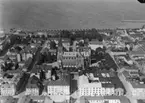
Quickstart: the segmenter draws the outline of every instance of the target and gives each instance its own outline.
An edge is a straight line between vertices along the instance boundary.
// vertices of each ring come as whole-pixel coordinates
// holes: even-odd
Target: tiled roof
[[[120,103],[130,103],[129,99],[127,97],[123,96],[104,96],[104,99],[118,99],[122,102]]]
[[[134,89],[135,88],[145,88],[145,84],[139,84],[141,83],[130,81],[132,82],[130,82]]]
[[[39,83],[41,84],[39,85],[42,85],[40,81],[39,78],[37,78],[34,74],[33,76],[29,78],[27,86],[27,88],[37,88],[42,89],[36,84]]]
[[[48,82],[47,86],[70,86],[70,76],[68,75],[64,75],[64,76],[60,78],[57,80]]]
[[[129,77],[130,76],[129,72],[125,71],[122,72],[125,77]]]
[[[31,96],[31,99],[36,100],[45,100],[45,96]]]
[[[21,73],[23,72],[19,69],[15,70],[9,70],[5,73]]]
[[[133,41],[128,37],[121,37],[123,42],[129,43],[133,43]]]
[[[115,86],[113,84],[109,83],[102,83],[102,87],[107,88],[113,88]]]
[[[99,45],[103,45],[103,43],[96,40],[92,40],[94,41],[90,41],[89,44],[94,44]]]
[[[83,96],[81,97],[80,98],[80,103],[87,103],[91,100],[104,100],[104,97],[102,96],[92,96],[94,97],[90,96]]]
[[[138,37],[143,37],[143,34],[139,33],[135,33],[137,34],[131,34],[131,37],[137,38]]]
[[[137,100],[137,103],[145,103],[145,99],[143,100],[139,99],[141,100]]]
[[[110,78],[111,80],[112,85],[113,84],[115,88],[124,88],[123,84],[122,83],[118,77],[116,76],[117,77],[112,77]]]
[[[139,47],[136,51],[132,51],[128,53],[131,55],[145,56],[143,55],[145,55],[145,51]]]
[[[52,68],[52,64],[48,65],[50,64],[44,64],[40,66],[40,69],[47,71],[47,70],[51,70]]]

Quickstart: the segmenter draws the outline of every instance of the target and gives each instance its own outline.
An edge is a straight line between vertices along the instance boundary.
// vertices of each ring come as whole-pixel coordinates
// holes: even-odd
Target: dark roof
[[[139,99],[141,100],[137,100],[137,103],[145,103],[145,99],[143,100]]]
[[[44,87],[43,86],[39,78],[34,75],[31,77],[30,76],[27,86],[27,88],[35,88],[44,89],[40,87]]]
[[[52,65],[50,64],[51,65],[48,64],[44,64],[40,66],[41,69],[45,71],[50,70],[52,69]]]
[[[110,77],[111,82],[114,86],[116,88],[123,88],[124,90],[124,87],[122,83],[118,77],[118,76],[114,77]]]
[[[102,83],[102,87],[106,88],[110,88],[114,87],[114,85],[110,83]]]
[[[122,102],[120,103],[130,103],[129,99],[127,97],[123,96],[104,96],[104,99],[118,99]]]
[[[50,86],[52,85],[53,86],[61,85],[59,86],[70,86],[70,76],[68,75],[63,75],[62,77],[57,80],[53,81],[47,83],[47,86],[51,85]]]
[[[40,72],[41,69],[40,68],[38,65],[36,65],[32,68],[31,73],[36,73]]]
[[[105,60],[104,65],[105,65],[110,68],[112,68],[116,71],[118,67],[117,66],[114,61],[109,54],[106,54],[104,58],[105,58]]]

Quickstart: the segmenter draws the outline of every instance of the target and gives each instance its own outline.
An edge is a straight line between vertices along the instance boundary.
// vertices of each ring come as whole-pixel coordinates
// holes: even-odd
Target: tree
[[[63,38],[70,38],[71,34],[71,32],[67,30],[63,30],[61,33]]]
[[[21,47],[17,46],[15,48],[17,52],[19,52],[23,49]]]
[[[70,45],[73,45],[74,40],[75,42],[75,37],[76,36],[72,35],[70,37]]]
[[[50,49],[56,49],[56,43],[53,41],[51,41],[50,44]]]

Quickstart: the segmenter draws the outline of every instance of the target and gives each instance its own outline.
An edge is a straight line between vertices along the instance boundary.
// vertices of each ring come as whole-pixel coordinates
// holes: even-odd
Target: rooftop
[[[41,85],[42,86],[40,79],[39,81],[39,77],[38,79],[34,74],[33,76],[29,78],[27,86],[27,88],[37,88],[41,89]]]
[[[128,70],[138,70],[138,68],[136,64],[131,60],[131,58],[127,56],[127,59],[126,56],[114,56],[114,57],[116,61],[116,62],[120,68],[124,68]]]
[[[145,99],[143,100],[139,99],[141,100],[137,100],[137,103],[145,103]]]
[[[129,99],[127,97],[123,96],[93,96],[95,97],[89,96],[83,96],[79,99],[82,100],[79,102],[84,103],[85,103],[85,100],[89,100],[87,101],[92,100],[120,100],[121,102],[122,103],[130,103]]]
[[[45,96],[31,96],[31,99],[36,100],[45,100]]]
[[[60,76],[62,77],[57,80],[48,82],[47,85],[48,86],[70,86],[70,76],[68,75],[62,75],[64,76]]]
[[[130,103],[129,99],[127,97],[123,96],[104,96],[104,99],[118,99],[122,102],[120,103]]]
[[[126,71],[121,72],[123,73],[123,74],[131,84],[133,87],[134,88],[145,88],[145,82],[141,80],[140,81],[140,77],[131,77],[131,75]]]
[[[103,45],[103,43],[97,40],[93,40],[88,43],[90,44],[99,45]]]
[[[145,88],[145,83],[143,82],[141,83],[137,81],[130,81],[130,82],[134,89],[135,88]],[[142,85],[142,83],[143,83],[143,84]]]
[[[92,78],[91,81],[93,82],[89,83],[88,81],[89,79],[87,76],[83,75],[79,77],[80,85],[85,84],[87,85],[88,83],[88,87],[90,84],[90,86],[94,86],[94,85],[102,87],[102,86],[107,88],[108,87],[120,88],[124,88],[123,84],[122,83],[118,77],[115,72],[112,72],[108,70],[99,70],[95,69],[97,70],[85,72]]]

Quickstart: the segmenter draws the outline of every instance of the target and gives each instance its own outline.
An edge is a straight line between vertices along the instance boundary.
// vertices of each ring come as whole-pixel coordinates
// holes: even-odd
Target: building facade
[[[14,96],[16,91],[15,84],[11,84],[5,83],[6,84],[2,84],[0,88],[1,92],[1,95],[4,96]]]

